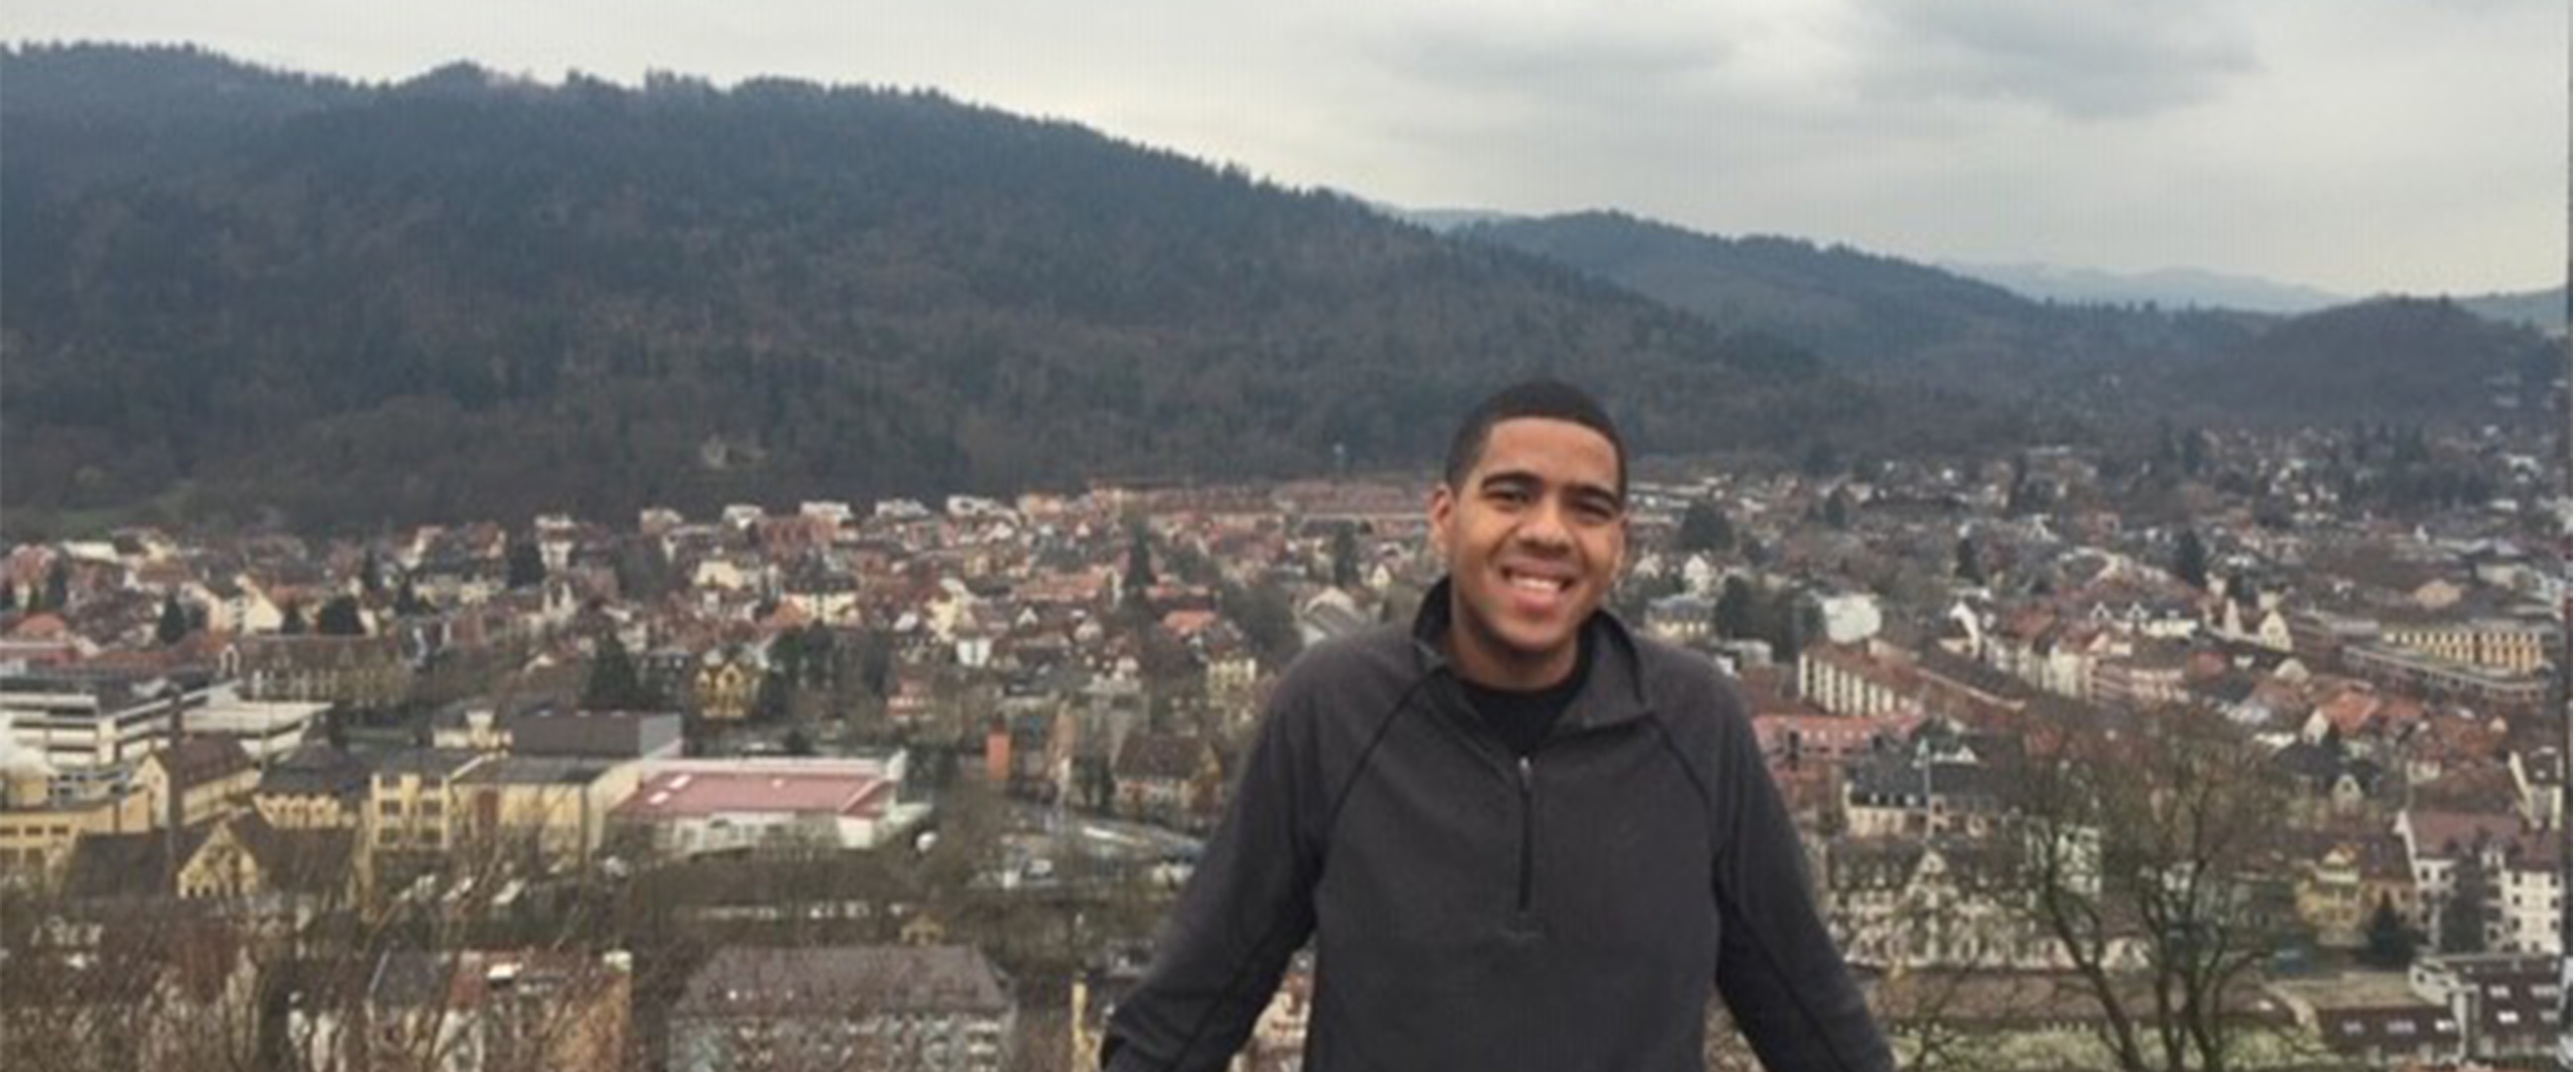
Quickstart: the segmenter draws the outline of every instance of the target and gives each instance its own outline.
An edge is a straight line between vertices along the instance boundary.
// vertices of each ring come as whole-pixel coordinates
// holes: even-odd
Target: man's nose
[[[1550,499],[1543,500],[1527,514],[1517,535],[1525,544],[1552,550],[1560,550],[1571,546],[1572,538],[1563,506]]]

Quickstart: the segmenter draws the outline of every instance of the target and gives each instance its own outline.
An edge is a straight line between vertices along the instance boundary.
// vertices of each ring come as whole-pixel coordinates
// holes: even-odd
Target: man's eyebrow
[[[1603,485],[1582,483],[1574,486],[1571,493],[1576,496],[1590,500],[1594,500],[1615,510],[1625,510],[1625,498],[1613,489]]]
[[[1618,510],[1625,510],[1625,499],[1613,487],[1589,482],[1574,482],[1568,485],[1568,494]],[[1544,480],[1535,472],[1522,469],[1503,469],[1487,473],[1479,478],[1476,485],[1479,490],[1499,486],[1531,486],[1544,484]]]

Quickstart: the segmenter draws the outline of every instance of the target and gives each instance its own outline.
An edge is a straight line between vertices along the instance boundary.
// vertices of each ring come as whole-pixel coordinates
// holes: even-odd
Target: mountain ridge
[[[176,148],[151,143],[157,105],[138,102],[123,116],[82,94],[109,69],[155,59],[109,48],[11,49],[0,178],[13,388],[4,398],[5,504],[20,518],[184,497],[183,509],[278,513],[301,525],[565,510],[605,515],[656,502],[703,510],[730,500],[1055,487],[1101,472],[1229,477],[1321,472],[1337,457],[1359,465],[1425,464],[1464,405],[1509,377],[1550,372],[1594,382],[1645,450],[1726,450],[1836,436],[1955,435],[1926,423],[1893,431],[1874,392],[1773,341],[1741,339],[1626,291],[1510,250],[1446,241],[1329,192],[1287,189],[1065,123],[1024,119],[924,92],[754,79],[725,90],[678,78],[631,90],[576,76],[557,86],[502,82],[466,65],[379,87],[277,82],[188,53],[160,57],[188,76],[275,88],[287,101],[237,115]]]

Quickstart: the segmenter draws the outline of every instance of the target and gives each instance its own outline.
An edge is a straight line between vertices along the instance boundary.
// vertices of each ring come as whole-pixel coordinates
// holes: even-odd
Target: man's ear
[[[1445,481],[1434,486],[1429,496],[1426,511],[1433,548],[1445,562],[1448,552],[1450,528],[1453,523],[1456,504],[1455,495]]]

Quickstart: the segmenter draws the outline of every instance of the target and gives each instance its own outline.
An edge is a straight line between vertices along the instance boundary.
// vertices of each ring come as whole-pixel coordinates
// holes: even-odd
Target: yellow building
[[[532,852],[539,863],[554,867],[572,866],[600,848],[612,809],[637,789],[642,762],[570,757],[510,756],[480,764],[456,778],[454,798],[465,811],[455,832],[463,844]]]
[[[106,834],[145,831],[152,827],[150,800],[143,794],[130,792],[119,796],[65,804],[52,803],[48,798],[48,776],[36,769],[10,772],[5,777],[5,796],[0,796],[0,883],[21,882],[48,884],[59,876],[78,839],[86,834]]]
[[[178,895],[184,899],[240,899],[292,895],[338,901],[354,890],[358,877],[351,835],[345,831],[278,831],[252,811],[209,826],[181,862],[175,882]]]
[[[371,777],[364,822],[365,843],[372,854],[443,854],[455,844],[459,801],[455,788],[459,777],[492,757],[479,753],[437,749],[413,749],[381,756]]]
[[[147,900],[174,897],[197,901],[250,901],[278,908],[297,902],[338,902],[355,890],[363,872],[349,831],[280,831],[268,825],[256,812],[243,811],[206,824],[177,831],[88,835],[78,841],[65,867],[64,894],[72,899]]]
[[[2550,623],[2506,618],[2458,619],[2434,618],[2408,621],[2392,620],[2382,624],[2382,641],[2447,661],[2525,674],[2538,672],[2548,661],[2555,648],[2555,629]]]
[[[2360,852],[2356,846],[2336,845],[2304,869],[2295,886],[2295,908],[2299,920],[2315,930],[2319,944],[2328,948],[2352,949],[2360,947],[2375,901],[2365,896]]]
[[[712,651],[705,656],[693,681],[692,692],[697,713],[703,718],[711,720],[740,720],[748,717],[756,700],[763,671],[757,660],[746,652],[720,653]]]
[[[261,775],[252,797],[253,806],[271,825],[283,829],[358,829],[363,826],[369,798],[370,776],[365,764],[327,742],[303,745],[272,763]]]
[[[196,826],[241,809],[247,803],[260,778],[258,770],[241,746],[228,738],[193,737],[150,754],[137,770],[135,786],[150,802],[152,821],[165,824],[171,814],[169,797],[175,787],[180,800],[179,826]]]

